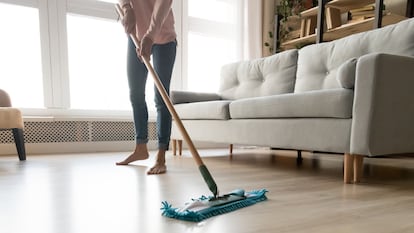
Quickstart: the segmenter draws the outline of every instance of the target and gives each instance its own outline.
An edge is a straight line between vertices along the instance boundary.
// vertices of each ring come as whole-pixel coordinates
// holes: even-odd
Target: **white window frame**
[[[69,109],[70,104],[67,33],[66,24],[66,17],[67,13],[71,13],[90,16],[112,20],[117,20],[118,18],[112,3],[92,0],[0,0],[0,2],[37,8],[39,9],[40,38],[41,42],[43,80],[44,90],[45,109],[22,109],[23,116],[33,116],[79,118],[95,118],[118,119],[131,118],[132,114],[131,111],[85,110],[77,110]],[[178,43],[176,60],[171,85],[171,90],[186,90],[188,81],[187,67],[188,49],[186,38],[189,30],[195,31],[199,28],[205,30],[200,33],[218,34],[222,37],[226,37],[228,33],[226,26],[215,24],[193,18],[187,17],[188,0],[175,0],[173,4]],[[240,27],[238,32],[240,37],[239,45],[240,49],[238,56],[243,59],[244,53],[243,27]],[[238,17],[243,23],[244,13],[241,9]],[[245,0],[240,1],[242,10],[245,6]],[[155,113],[150,112],[150,118],[155,119]],[[208,29],[214,25],[214,32]],[[222,28],[222,30],[217,30],[217,28]]]
[[[44,109],[22,108],[23,115],[26,117],[47,117],[102,118],[131,118],[133,112],[114,110],[115,111],[103,110],[76,110],[70,109],[69,75],[68,60],[68,47],[66,23],[66,15],[70,13],[95,17],[112,20],[118,20],[118,16],[112,3],[90,0],[0,0],[1,3],[37,8],[39,12],[41,51],[44,94]],[[180,77],[179,79],[174,78],[171,84],[173,89],[178,89],[181,87],[181,52],[177,51],[176,67],[173,74],[174,77]],[[181,1],[174,1],[174,10],[176,15],[181,15]],[[180,36],[181,24],[181,17],[177,17],[176,21],[177,33]],[[149,112],[151,120],[155,118],[155,112]],[[179,45],[182,41],[178,38]]]

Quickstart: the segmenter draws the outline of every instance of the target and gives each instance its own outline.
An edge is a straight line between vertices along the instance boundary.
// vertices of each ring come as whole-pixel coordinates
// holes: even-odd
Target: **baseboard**
[[[132,151],[135,145],[133,141],[123,141],[119,142],[76,142],[54,143],[25,143],[26,151],[26,155],[47,154],[72,153],[82,153],[105,152],[123,152]],[[17,154],[15,144],[0,144],[0,155],[8,155]],[[155,148],[157,143],[152,141],[148,144],[150,148]]]
[[[109,142],[75,142],[53,143],[25,143],[26,153],[29,157],[30,155],[45,154],[53,154],[76,153],[83,153],[106,152],[129,152],[133,150],[135,146],[135,141],[118,141],[116,142],[113,141]],[[7,144],[0,144],[0,155],[17,155],[15,144],[9,143]],[[223,144],[212,143],[202,142],[194,142],[197,149],[208,149],[225,148],[229,145]],[[157,141],[152,140],[148,142],[148,150],[157,150]],[[183,148],[184,150],[188,149],[187,145],[183,142]],[[170,150],[172,147],[170,144]]]
[[[123,152],[132,151],[135,146],[134,125],[131,120],[91,119],[70,119],[30,118],[32,119],[25,119],[25,130],[24,128],[26,155],[43,154],[72,153],[107,152]],[[0,130],[0,155],[12,155],[17,154],[11,130]],[[155,122],[149,122],[148,127],[149,141],[148,146],[149,150],[153,150],[157,149],[157,139],[156,126]],[[228,146],[223,144],[200,142],[194,142],[196,148],[224,148]],[[185,141],[182,148],[187,149]]]

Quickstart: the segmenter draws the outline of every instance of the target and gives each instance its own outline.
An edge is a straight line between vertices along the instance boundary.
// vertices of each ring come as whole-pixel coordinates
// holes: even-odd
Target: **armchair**
[[[26,156],[24,140],[24,125],[21,113],[19,109],[12,107],[11,102],[9,95],[5,91],[0,89],[0,130],[12,130],[13,136],[15,141],[16,147],[18,154],[19,160],[23,161],[26,160]]]

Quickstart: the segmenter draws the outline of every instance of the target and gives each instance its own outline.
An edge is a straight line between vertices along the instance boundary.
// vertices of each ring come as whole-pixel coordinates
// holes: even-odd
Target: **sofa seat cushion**
[[[0,107],[0,129],[7,129],[18,128],[23,129],[24,125],[21,113],[19,109],[10,107]]]
[[[221,100],[221,98],[218,94],[214,93],[204,93],[198,92],[184,91],[180,91],[172,90],[170,94],[170,97],[173,104],[189,103],[193,102],[212,101]]]
[[[229,119],[229,107],[230,101],[208,101],[204,102],[187,103],[173,105],[180,119],[198,119],[225,120]]]
[[[353,91],[349,89],[331,89],[329,90],[323,90],[298,93],[293,93],[263,97],[249,98],[233,101],[230,105],[230,118],[235,119],[273,118],[352,118]]]

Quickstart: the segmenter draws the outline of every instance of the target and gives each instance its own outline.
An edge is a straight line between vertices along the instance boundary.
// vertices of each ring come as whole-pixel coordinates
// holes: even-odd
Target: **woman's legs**
[[[128,80],[130,88],[130,98],[132,103],[137,143],[135,150],[128,158],[116,165],[126,165],[134,161],[148,158],[148,151],[146,145],[148,141],[148,112],[145,100],[145,89],[146,79],[148,72],[145,66],[137,57],[133,42],[129,40],[127,65],[128,67]],[[156,163],[148,172],[148,174],[159,174],[166,172],[165,159],[165,152],[168,151],[171,131],[171,116],[162,98],[157,89],[155,89],[155,101],[157,112],[157,121],[158,151]],[[166,44],[153,46],[152,53],[154,68],[158,75],[167,93],[169,93],[171,79],[176,53],[176,41]]]
[[[158,75],[167,93],[169,95],[171,78],[175,60],[176,52],[176,42],[172,42],[167,44],[161,45],[154,45],[152,53],[154,68]],[[170,137],[172,120],[171,115],[158,90],[155,86],[154,91],[155,94],[154,99],[157,112],[157,125],[158,147],[160,149],[168,150],[169,146]]]
[[[157,111],[157,125],[158,147],[158,151],[156,163],[148,172],[148,174],[158,174],[166,172],[165,159],[165,152],[169,149],[169,144],[171,131],[172,117],[157,88],[155,87],[155,94],[154,98]],[[169,94],[170,88],[170,83],[176,55],[176,41],[161,45],[154,45],[152,51],[152,56],[153,60],[154,68],[158,75],[168,95]]]
[[[130,93],[130,100],[132,105],[134,124],[135,127],[136,143],[135,151],[124,160],[115,164],[120,165],[126,165],[134,161],[139,160],[147,159],[149,155],[148,154],[147,146],[148,138],[148,112],[146,103],[145,98],[145,89],[148,71],[144,64],[138,59],[135,46],[132,40],[129,38],[128,44],[127,57],[127,74]]]

